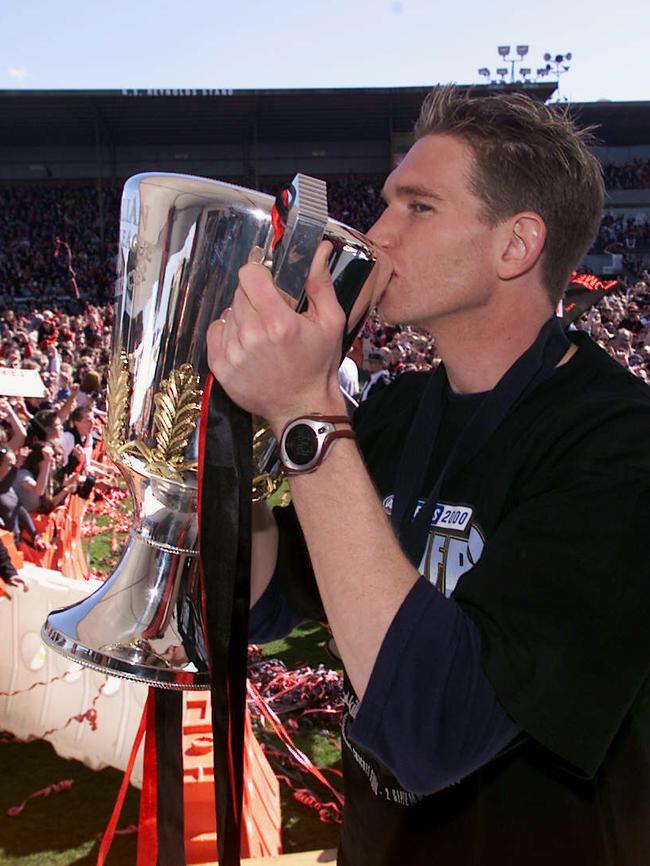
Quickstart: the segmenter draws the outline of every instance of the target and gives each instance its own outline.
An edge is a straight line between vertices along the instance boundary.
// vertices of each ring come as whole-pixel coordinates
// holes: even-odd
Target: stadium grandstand
[[[125,178],[142,171],[177,172],[215,178],[272,192],[299,171],[328,180],[332,215],[365,231],[381,207],[378,191],[383,178],[409,147],[412,127],[427,87],[385,89],[251,91],[197,90],[57,91],[0,91],[0,235],[3,241],[0,257],[0,297],[22,304],[36,298],[71,298],[68,252],[74,257],[77,286],[84,298],[105,301],[110,298],[116,248],[120,192]],[[639,277],[650,263],[650,103],[595,102],[569,106],[582,124],[595,127],[599,143],[595,149],[603,164],[609,191],[599,239],[583,264],[594,274]],[[553,96],[553,83],[483,85],[473,88],[475,92],[510,89],[521,90],[545,102]],[[55,238],[66,242],[65,255]]]
[[[411,145],[413,125],[428,87],[366,89],[257,91],[189,90],[63,91],[0,91],[0,306],[21,313],[47,308],[78,315],[87,304],[110,304],[117,253],[120,195],[125,178],[142,171],[172,172],[210,177],[274,193],[298,171],[327,179],[330,215],[363,231],[374,222],[381,210],[380,188],[384,178]],[[580,269],[604,280],[618,279],[618,299],[610,300],[616,309],[605,314],[604,344],[613,339],[620,322],[628,331],[630,302],[634,327],[628,355],[649,343],[643,298],[648,295],[650,260],[650,103],[593,102],[566,106],[582,125],[594,128],[598,143],[594,148],[603,166],[608,195],[599,235]],[[471,88],[476,94],[517,90],[547,103],[554,97],[554,83],[485,84]],[[640,367],[645,375],[650,353]]]

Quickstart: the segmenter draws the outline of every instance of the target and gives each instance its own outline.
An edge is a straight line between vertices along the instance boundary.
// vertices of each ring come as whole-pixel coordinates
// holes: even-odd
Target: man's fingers
[[[294,313],[284,301],[274,285],[271,274],[267,268],[260,264],[250,262],[241,268],[239,273],[240,283],[237,293],[241,291],[262,321],[268,325],[271,332],[289,325]],[[324,317],[340,319],[341,314],[340,307],[336,299],[329,272],[328,263],[332,250],[332,244],[325,240],[318,247],[311,266],[306,287],[307,296],[318,318]]]
[[[250,263],[255,263],[260,264],[264,262],[265,254],[263,248],[258,246],[253,246],[250,251],[248,257],[247,261]]]
[[[234,368],[239,364],[244,354],[235,328],[228,314],[225,319],[217,320],[211,324],[208,333],[208,362],[211,370],[217,380],[223,383],[224,379],[228,374],[228,368]]]
[[[275,308],[280,306],[282,302],[277,290],[273,283],[270,271],[264,266],[253,261],[241,267],[239,273],[239,283],[238,292],[243,292],[253,308],[264,317],[267,313],[272,313]]]
[[[225,329],[226,339],[230,337],[230,329],[235,333],[242,347],[249,351],[255,351],[265,340],[265,326],[259,314],[243,291],[238,288],[235,294],[232,307],[230,311]]]
[[[329,270],[328,264],[333,248],[332,244],[328,241],[323,241],[319,246],[314,257],[306,285],[306,292],[309,302],[311,314],[316,316],[324,324],[329,324],[334,327],[342,327],[345,320],[344,314],[336,297]]]
[[[225,317],[212,322],[209,327],[206,336],[208,363],[213,374],[218,378],[218,371],[221,365],[223,358],[223,340],[225,324]]]
[[[241,268],[239,273],[240,283],[238,290],[243,292],[258,318],[259,327],[265,331],[271,342],[278,343],[295,336],[299,326],[298,316],[285,302],[273,282],[271,274],[267,268],[258,264],[247,264]],[[245,309],[241,304],[240,311]]]
[[[269,344],[285,344],[297,340],[313,339],[307,334],[317,325],[314,335],[323,325],[326,332],[340,331],[344,326],[345,317],[336,299],[327,264],[333,248],[328,241],[319,246],[310,270],[309,283],[306,289],[310,304],[309,311],[304,315],[298,315],[287,305],[275,286],[269,270],[258,262],[250,261],[239,270],[240,284],[234,296],[232,308],[224,312],[219,320],[211,324],[207,336],[209,366],[218,379],[228,378],[239,367],[259,351],[265,352]],[[259,258],[256,249],[250,258]]]

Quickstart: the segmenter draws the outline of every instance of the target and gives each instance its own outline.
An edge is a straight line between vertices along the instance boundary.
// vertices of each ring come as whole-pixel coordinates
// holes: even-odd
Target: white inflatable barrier
[[[147,696],[147,686],[120,678],[108,677],[72,662],[45,647],[40,638],[40,629],[47,615],[52,609],[69,605],[86,596],[100,585],[98,581],[82,581],[65,578],[61,574],[26,563],[19,575],[26,583],[28,592],[13,588],[11,600],[0,597],[0,633],[4,645],[0,658],[0,693],[20,692],[12,696],[0,696],[0,730],[8,731],[22,740],[47,738],[61,757],[77,759],[93,770],[108,766],[125,770]],[[98,694],[94,707],[96,711],[96,731],[87,720],[74,720],[66,727],[44,737],[45,732],[63,727],[70,718],[89,710]],[[143,757],[139,754],[131,778],[131,783],[141,788]],[[34,683],[49,683],[27,691]]]

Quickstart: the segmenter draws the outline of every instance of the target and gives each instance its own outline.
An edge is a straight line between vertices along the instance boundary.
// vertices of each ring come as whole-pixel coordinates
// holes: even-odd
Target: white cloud
[[[18,82],[22,82],[26,78],[28,74],[26,69],[22,67],[10,67],[7,69],[7,73],[10,78]]]

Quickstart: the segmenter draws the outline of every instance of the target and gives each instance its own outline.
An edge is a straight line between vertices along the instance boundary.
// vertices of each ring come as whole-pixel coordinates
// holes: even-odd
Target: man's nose
[[[396,245],[397,237],[391,216],[389,214],[389,208],[387,207],[370,229],[368,232],[368,237],[381,248],[386,249],[391,249]]]

